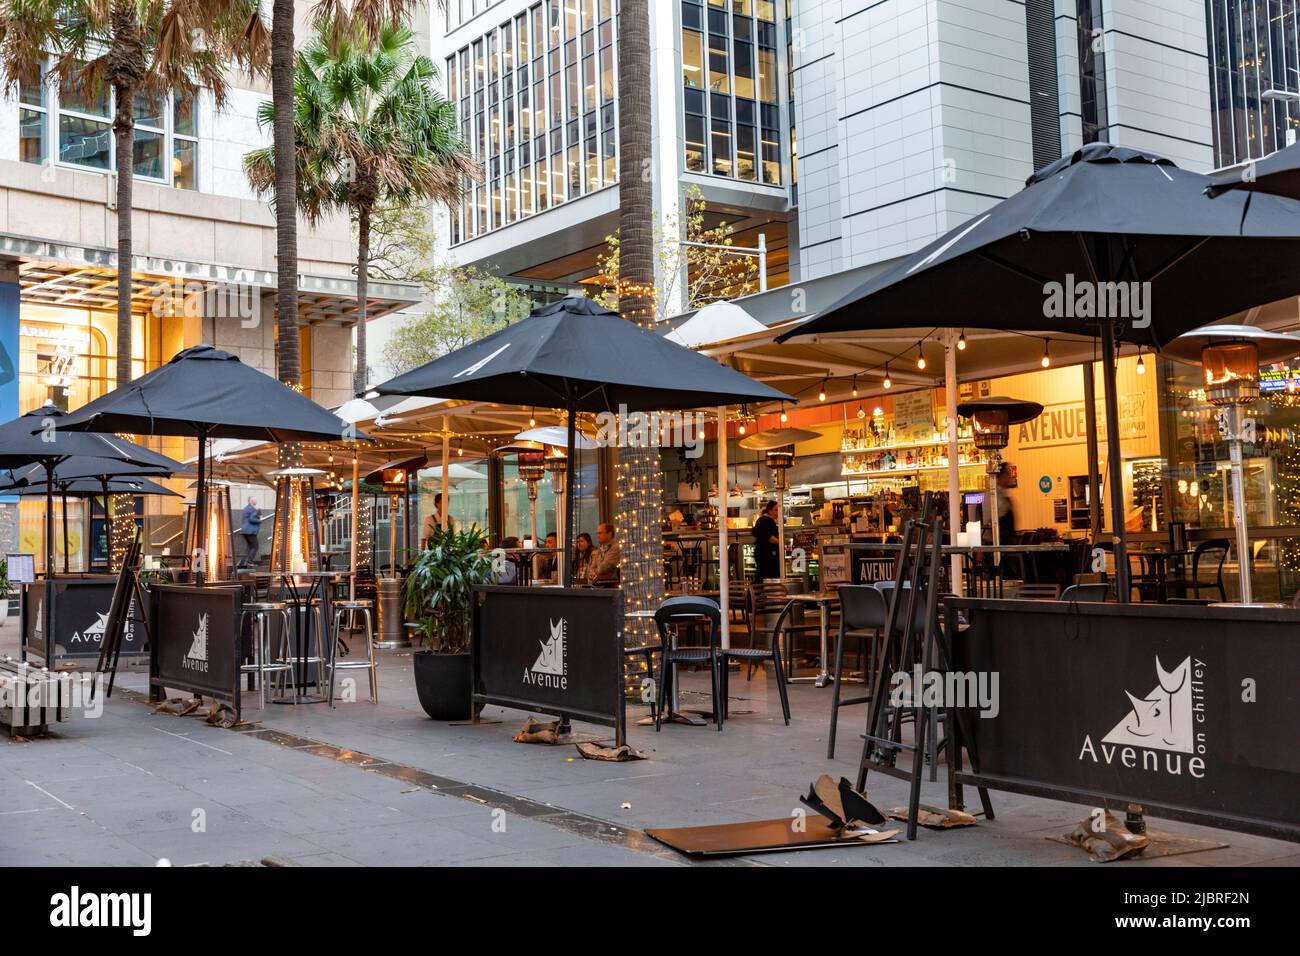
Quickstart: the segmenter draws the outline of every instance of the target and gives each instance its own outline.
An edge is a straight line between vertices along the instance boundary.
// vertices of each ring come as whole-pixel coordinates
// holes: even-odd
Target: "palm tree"
[[[274,196],[297,196],[295,155],[294,95],[295,49],[294,30],[295,0],[273,0],[270,45],[272,100],[277,118],[273,126],[273,141],[277,158],[274,170]],[[294,203],[275,203],[277,242],[277,371],[279,380],[295,387],[301,383],[297,288],[297,211]],[[331,24],[340,31],[352,26],[360,26],[375,34],[384,25],[402,21],[416,4],[414,0],[318,0],[313,10],[314,25]]]
[[[48,79],[93,100],[111,89],[115,102],[113,125],[116,175],[118,283],[116,385],[131,381],[132,334],[131,307],[132,221],[136,109],[141,105],[163,104],[171,93],[183,101],[193,101],[201,87],[209,90],[218,109],[224,104],[228,90],[226,67],[231,62],[245,70],[261,68],[267,53],[266,37],[256,0],[3,0],[0,4],[0,81],[7,92],[19,83],[40,83],[47,58],[52,58]]]
[[[366,313],[372,215],[380,204],[408,205],[432,200],[452,204],[460,201],[463,181],[479,169],[460,136],[454,106],[433,87],[438,72],[431,59],[417,52],[415,36],[406,26],[385,24],[373,39],[364,26],[354,23],[349,37],[330,25],[299,55],[295,72],[295,129],[298,207],[310,224],[334,209],[346,209],[357,227],[357,335],[354,391],[363,392],[367,381]],[[254,151],[245,158],[245,170],[254,188],[262,194],[273,189],[277,155],[273,147]],[[259,118],[265,124],[276,121],[274,104],[265,104]]]
[[[621,0],[618,19],[619,260],[618,309],[626,319],[650,326],[655,320],[655,262],[652,172],[649,16],[649,0]],[[658,533],[662,511],[662,474],[657,448],[624,448],[620,450],[621,483],[618,521],[624,567],[622,576],[624,590],[631,610],[656,608],[663,592],[662,546]],[[651,627],[634,629],[634,638],[649,640]]]

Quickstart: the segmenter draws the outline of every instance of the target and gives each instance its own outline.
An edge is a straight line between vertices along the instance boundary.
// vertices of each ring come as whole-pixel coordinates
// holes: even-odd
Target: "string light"
[[[528,422],[530,428],[536,427],[535,408],[530,410],[530,416]]]
[[[923,353],[922,342],[918,341],[917,345],[918,349],[917,366],[918,370],[924,370],[926,367],[926,360]]]
[[[1044,338],[1044,351],[1040,363],[1044,369],[1051,367],[1051,360],[1049,352],[1050,344],[1050,340]]]
[[[1146,371],[1143,356],[1140,348],[1139,351],[1136,367],[1136,373],[1139,375],[1144,375]]]
[[[967,345],[963,329],[960,334],[956,346],[959,351],[963,351],[966,349]]]
[[[788,422],[788,416],[784,408],[784,405],[782,404],[780,415],[780,420],[783,424]]]
[[[884,373],[883,388],[887,390],[892,388],[892,380],[890,375],[888,363],[886,363]]]
[[[858,397],[858,388],[856,382],[856,373],[852,380],[852,397]]]
[[[826,402],[826,380],[824,379],[821,386],[818,397],[820,402]]]

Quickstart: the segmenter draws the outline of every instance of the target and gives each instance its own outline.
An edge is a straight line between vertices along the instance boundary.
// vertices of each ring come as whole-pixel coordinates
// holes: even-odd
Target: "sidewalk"
[[[572,746],[523,745],[510,740],[526,714],[488,706],[478,726],[430,722],[416,702],[409,651],[382,652],[379,706],[367,703],[365,680],[357,680],[360,702],[244,709],[247,728],[234,731],[211,727],[198,718],[154,714],[144,699],[145,673],[124,671],[102,717],[57,725],[48,739],[0,743],[0,865],[153,865],[163,857],[174,865],[219,864],[274,856],[305,865],[689,865],[689,861],[643,835],[644,828],[782,818],[800,809],[797,798],[820,772],[854,777],[865,707],[842,710],[837,760],[824,759],[830,689],[791,685],[792,724],[783,726],[771,679],[732,677],[731,717],[723,730],[667,724],[660,733],[633,723],[647,708],[629,706],[629,743],[647,754],[647,760],[622,763],[583,760]],[[921,830],[916,842],[762,855],[727,863],[812,866],[1093,865],[1084,852],[1050,841],[1088,813],[1085,807],[996,792],[991,795],[997,820],[946,832]],[[1300,849],[1286,842],[1151,819],[1151,829],[1229,844],[1226,848],[1112,866],[1300,865]],[[906,803],[906,784],[876,774],[867,781],[872,801],[883,810]],[[937,783],[925,778],[922,801],[946,805],[946,769],[940,765]],[[687,675],[682,703],[707,705],[707,680]],[[14,654],[17,631],[5,629],[0,652]],[[604,733],[605,729],[575,723],[575,730]]]

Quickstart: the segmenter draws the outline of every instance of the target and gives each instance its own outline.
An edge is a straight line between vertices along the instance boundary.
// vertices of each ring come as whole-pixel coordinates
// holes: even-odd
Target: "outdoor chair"
[[[782,582],[775,580],[763,580],[754,583],[749,590],[749,629],[751,644],[757,646],[760,639],[770,642],[777,642],[776,625],[790,604],[788,588]],[[797,605],[782,623],[782,635],[786,659],[786,673],[792,675],[794,668],[795,637],[820,633],[819,624],[805,622],[803,618],[803,608]],[[751,666],[747,679],[753,678]]]
[[[725,702],[720,698],[719,649],[721,614],[718,604],[710,599],[694,596],[680,596],[665,600],[655,612],[655,621],[661,642],[661,666],[657,689],[657,706],[655,716],[655,730],[659,732],[667,700],[670,669],[681,663],[708,663],[710,669],[714,718],[719,732],[725,717]],[[677,646],[670,628],[675,629],[683,625],[697,625],[702,621],[706,622],[706,641],[702,646]]]
[[[871,585],[840,585],[838,589],[841,609],[840,625],[836,643],[827,757],[833,760],[839,708],[870,702],[874,685],[878,644],[882,638],[888,610],[886,591]],[[866,695],[847,699],[841,699],[841,682],[845,641],[850,638],[857,638],[868,646],[868,662],[865,674],[867,691]]]
[[[751,646],[741,648],[735,647],[720,649],[721,673],[721,690],[723,717],[727,717],[729,684],[729,664],[732,659],[748,665],[749,669],[747,680],[752,679],[753,668],[768,661],[772,663],[785,724],[790,725],[790,710],[786,677],[782,666],[780,648],[783,629],[796,609],[794,602],[787,602],[775,621],[766,647]]]
[[[1223,570],[1231,543],[1227,538],[1217,538],[1202,542],[1195,549],[1192,555],[1190,579],[1177,583],[1185,596],[1199,598],[1202,590],[1217,591],[1219,602],[1227,602]],[[1214,566],[1214,579],[1210,581],[1202,581],[1200,575],[1202,562]]]
[[[1112,586],[1108,583],[1079,583],[1066,588],[1061,594],[1059,599],[1066,602],[1085,603],[1099,603],[1109,601]]]

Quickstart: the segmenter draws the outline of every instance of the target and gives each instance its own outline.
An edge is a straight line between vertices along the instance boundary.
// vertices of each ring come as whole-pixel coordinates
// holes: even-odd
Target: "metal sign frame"
[[[239,585],[203,585],[151,584],[148,589],[151,643],[150,650],[150,700],[163,700],[167,689],[187,691],[196,696],[205,696],[232,705],[237,721],[241,714],[241,646],[240,621],[243,599],[243,588]],[[193,636],[185,629],[164,628],[161,604],[165,601],[178,601],[194,598],[226,598],[229,603],[229,632],[222,628],[207,635],[208,646],[212,647],[214,636],[231,635],[230,647],[217,650],[229,658],[231,679],[227,682],[216,680],[205,680],[177,674],[163,663],[163,654],[173,650],[177,642],[189,645]]]

